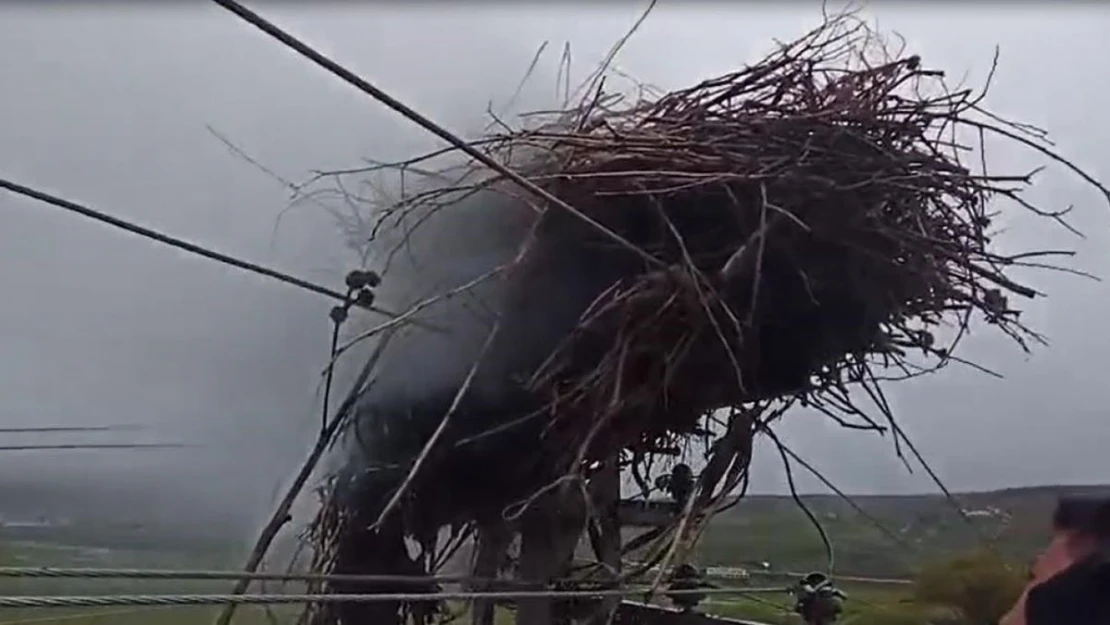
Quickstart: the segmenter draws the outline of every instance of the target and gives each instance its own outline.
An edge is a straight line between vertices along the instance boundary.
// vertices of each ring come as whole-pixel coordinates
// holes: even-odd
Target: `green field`
[[[218,553],[203,553],[161,552],[146,550],[91,549],[62,543],[15,541],[0,546],[0,555],[5,566],[60,566],[193,569],[200,568],[225,568],[227,558]],[[7,625],[37,623],[67,625],[151,625],[155,623],[169,625],[211,623],[217,609],[209,607],[121,607],[102,608],[0,608],[0,624]],[[127,580],[34,579],[0,578],[0,595],[69,595],[224,593],[230,588],[231,582],[151,580],[147,581]],[[271,624],[264,610],[254,606],[245,606],[236,622],[244,625]],[[277,608],[287,613],[289,608]]]
[[[145,551],[95,551],[69,546],[19,542],[7,544],[4,553],[4,564],[14,566],[71,566],[192,569],[199,568],[225,568],[231,564],[214,562],[221,556]],[[0,625],[43,623],[58,623],[62,625],[189,625],[210,624],[218,608],[204,607],[165,608],[161,607],[113,607],[109,608],[80,608],[0,609]],[[223,593],[228,591],[232,582],[149,580],[0,579],[0,595],[69,595]],[[780,596],[757,595],[755,600],[737,596],[713,596],[703,604],[703,612],[754,619],[774,624],[798,624],[797,618],[789,613],[790,596],[784,593]],[[877,605],[897,607],[906,596],[902,588],[847,586],[850,598],[846,606],[846,619],[867,612]],[[240,607],[235,622],[240,625],[272,625],[276,623],[290,623],[300,609],[294,606],[277,606],[268,615],[264,609],[256,606]],[[752,582],[763,587],[771,582]],[[276,582],[268,590],[277,591]]]
[[[834,547],[835,571],[842,575],[907,578],[926,562],[973,548],[986,539],[1016,560],[1029,557],[1044,540],[1052,507],[1064,489],[1040,488],[960,495],[960,505],[967,510],[991,509],[1001,511],[1001,516],[973,518],[971,526],[943,496],[860,497],[855,501],[890,532],[883,532],[836,497],[812,496],[803,499],[825,529]],[[752,496],[714,521],[696,550],[695,563],[704,566],[742,566],[756,571],[769,562],[772,571],[823,570],[827,565],[823,544],[812,524],[789,497]],[[11,566],[73,566],[186,569],[234,569],[242,561],[242,544],[234,547],[166,540],[166,548],[151,547],[153,536],[141,542],[116,543],[117,531],[103,532],[83,525],[52,537],[29,538],[8,533],[0,544],[0,563]],[[140,608],[119,607],[96,609],[0,609],[0,625],[56,623],[64,625],[210,624],[218,607]],[[226,593],[233,583],[120,580],[0,579],[0,595],[60,595]],[[874,584],[841,584],[848,594],[843,622],[858,625],[914,625],[945,616],[910,602],[909,586]],[[791,598],[786,594],[749,597],[713,595],[702,606],[703,612],[767,622],[776,625],[798,625],[798,618],[789,612]],[[241,625],[290,623],[299,606],[278,606],[269,613],[257,606],[241,606],[235,622]],[[755,586],[785,585],[790,578],[754,576],[749,583]],[[79,545],[101,545],[96,550]],[[272,582],[267,591],[278,590]]]
[[[845,501],[835,496],[805,496],[802,500],[818,520],[833,544],[835,570],[842,575],[903,578],[912,576],[924,564],[989,544],[1015,563],[1029,561],[1047,540],[1052,512],[1058,498],[1065,494],[1110,494],[1110,488],[1102,486],[1081,487],[1037,487],[957,495],[955,503],[939,495],[875,496],[852,498],[872,519],[864,518]],[[776,570],[801,571],[827,568],[826,553],[820,535],[810,520],[789,497],[752,496],[716,518],[706,532],[696,554],[700,564],[708,566],[746,566],[757,568],[766,561]],[[972,515],[961,515],[956,506]]]
[[[215,553],[210,554],[115,550],[91,550],[55,544],[15,542],[4,546],[4,564],[12,566],[70,566],[189,569],[206,568],[227,568],[231,562],[218,562],[225,557]],[[58,623],[62,625],[193,625],[210,624],[218,609],[210,607],[113,607],[109,608],[78,608],[0,609],[0,625],[43,623]],[[70,595],[223,593],[230,588],[232,582],[149,580],[0,579],[0,595]],[[789,613],[790,597],[784,592],[781,596],[760,594],[751,599],[740,596],[711,596],[702,606],[703,612],[763,621],[776,625],[799,625],[797,617]],[[859,617],[870,618],[877,607],[889,611],[907,610],[901,603],[907,596],[902,587],[848,585],[849,600],[846,605],[845,622],[851,622]],[[291,622],[299,610],[299,606],[276,606],[268,615],[265,609],[255,606],[243,606],[238,610],[235,622],[239,625],[271,625]],[[783,583],[787,580],[758,580],[751,583],[761,586]],[[267,590],[277,591],[276,583],[272,583]],[[498,619],[508,624],[510,618]]]

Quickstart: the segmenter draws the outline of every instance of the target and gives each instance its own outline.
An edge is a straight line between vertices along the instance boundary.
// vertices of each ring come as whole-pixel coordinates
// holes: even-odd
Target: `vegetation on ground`
[[[993,625],[1001,619],[1019,597],[1026,582],[1026,578],[1021,569],[1003,560],[999,555],[988,550],[980,550],[926,566],[915,580],[914,593],[917,601],[950,609],[967,625]]]
[[[914,584],[868,584],[837,582],[849,594],[841,622],[856,625],[978,624],[992,621],[1010,605],[1022,581],[1023,566],[1045,539],[1055,499],[1072,489],[1040,488],[961,495],[960,506],[969,511],[998,511],[964,519],[943,496],[858,497],[855,501],[887,529],[882,532],[838,497],[808,496],[803,500],[829,533],[835,548],[835,570],[839,575],[913,579]],[[766,561],[774,572],[821,570],[826,566],[824,549],[815,529],[789,497],[752,496],[711,524],[696,555],[698,565],[739,566],[758,572]],[[232,544],[192,543],[167,535],[161,550],[116,544],[117,532],[99,533],[87,525],[82,533],[72,526],[63,534],[51,535],[39,529],[30,541],[24,530],[3,529],[0,563],[15,566],[69,566],[198,569],[236,568],[244,555]],[[0,625],[47,623],[63,625],[209,625],[217,607],[160,608],[118,607],[97,609],[0,609]],[[231,583],[116,580],[0,579],[0,595],[65,594],[227,592]],[[801,625],[791,610],[792,598],[785,592],[781,595],[711,596],[700,606],[703,612],[779,625]],[[273,625],[264,609],[251,606],[238,611],[238,625]],[[785,585],[791,578],[756,575],[749,584],[756,586]],[[280,605],[272,610],[282,624],[299,608]],[[979,550],[984,537],[993,539],[998,554]]]

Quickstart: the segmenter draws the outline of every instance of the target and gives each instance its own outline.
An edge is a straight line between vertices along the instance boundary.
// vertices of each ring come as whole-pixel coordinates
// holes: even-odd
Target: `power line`
[[[9,191],[83,216],[94,220],[175,248],[266,277],[318,294],[340,301],[346,301],[346,295],[331,289],[269,268],[208,249],[194,243],[147,228],[104,213],[83,205],[1,178],[0,187]],[[375,306],[364,306],[369,310],[393,318],[399,315]]]
[[[620,596],[651,595],[650,587],[590,590],[556,590],[477,592],[395,593],[369,594],[305,594],[139,595],[65,596],[0,596],[0,608],[47,608],[80,607],[207,605],[341,603],[460,601],[482,599],[585,598]],[[785,587],[767,588],[707,588],[666,590],[664,594],[671,596],[684,595],[750,595],[789,592]]]
[[[45,567],[0,567],[0,578],[52,578],[129,579],[204,580],[239,580],[326,582],[399,583],[475,583],[494,582],[500,584],[516,584],[518,580],[490,579],[461,575],[376,575],[279,572],[249,572],[238,570],[185,570],[129,568]],[[742,567],[706,567],[705,572],[706,577],[728,578],[745,576],[792,577],[803,577],[806,573],[793,571],[768,571],[747,569]],[[836,579],[841,581],[882,584],[910,584],[913,580],[893,578],[865,577],[837,575]],[[733,571],[743,571],[742,575],[733,575]]]
[[[250,580],[279,581],[393,583],[454,583],[489,581],[505,584],[505,580],[487,580],[466,576],[359,575],[355,574],[326,574],[304,573],[251,572],[232,570],[181,570],[159,569],[94,568],[35,567],[0,567],[0,578],[94,578],[119,579],[223,580],[246,579]]]
[[[217,4],[316,64],[333,75],[385,105],[443,140],[480,163],[505,177],[545,202],[563,209],[638,256],[651,265],[658,267],[664,263],[611,229],[585,214],[515,171],[507,167],[370,83],[234,0],[212,0]]]
[[[32,445],[6,445],[0,446],[0,451],[58,450],[71,450],[86,449],[97,450],[120,449],[160,449],[192,447],[192,445],[169,443],[133,444],[123,443],[119,444],[54,444]]]
[[[108,426],[57,426],[35,427],[0,427],[0,433],[43,433],[66,432],[88,432],[127,431],[141,429],[141,426],[129,425],[112,425]]]
[[[887,537],[904,548],[912,551],[915,547],[904,538],[889,528],[870,513],[851,497],[838,487],[821,472],[798,454],[781,442],[776,441],[781,450],[804,468],[849,505],[857,513]]]
[[[839,582],[846,582],[866,584],[885,585],[909,585],[914,583],[913,579],[848,576],[837,574],[834,579]],[[754,576],[777,577],[804,577],[805,573],[793,571],[786,572],[780,571],[758,571],[754,570],[747,573]],[[713,577],[712,573],[707,573],[707,577]]]

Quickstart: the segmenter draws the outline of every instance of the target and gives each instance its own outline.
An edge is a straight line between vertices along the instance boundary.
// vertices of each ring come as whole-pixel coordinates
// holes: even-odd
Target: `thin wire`
[[[998,551],[994,541],[989,538],[981,527],[974,522],[963,507],[918,450],[916,446],[897,423],[891,420],[891,424],[895,440],[900,436],[902,440],[934,483],[941,491],[950,505],[981,542],[985,544],[988,550],[997,555]]]
[[[887,527],[875,517],[868,512],[850,496],[839,488],[812,465],[779,440],[779,449],[808,471],[843,500],[861,516],[875,527],[882,533],[893,541],[911,551],[915,550],[915,546]],[[842,577],[838,578],[847,579]]]
[[[190,570],[64,567],[0,567],[0,578],[63,578],[118,579],[217,580],[235,580],[242,579],[268,581],[341,582],[384,583],[479,583],[489,581],[500,583],[514,583],[513,580],[490,580],[466,575],[436,575],[430,576],[394,575],[324,574],[285,572],[247,572],[239,570]],[[910,584],[913,580],[892,578],[857,577],[837,575],[838,581],[883,584]],[[806,573],[787,571],[766,571],[742,569],[751,576],[802,577]],[[709,567],[705,569],[705,577],[730,577],[723,572],[738,567]]]
[[[822,524],[801,498],[797,491],[792,469],[790,463],[790,458],[783,449],[781,442],[771,428],[764,424],[760,429],[776,444],[781,457],[791,496],[795,504],[802,510],[819,534],[825,549],[826,555],[827,573],[829,577],[833,577],[835,562],[835,553],[833,544]]]
[[[243,567],[245,571],[255,572],[260,565],[267,551],[280,530],[291,518],[289,514],[296,499],[311,475],[320,459],[334,441],[335,437],[343,425],[348,422],[348,417],[355,404],[372,383],[370,377],[396,328],[387,333],[364,362],[362,369],[353,384],[347,396],[337,409],[325,431],[321,433],[295,478],[262,530]],[[214,622],[218,625],[229,625],[235,610],[235,604],[228,604]],[[233,589],[233,593],[238,595],[246,592],[250,583],[240,578]]]
[[[794,610],[788,606],[761,598],[757,596],[749,596],[745,597],[740,597],[740,599],[778,609],[787,614],[793,614]],[[713,604],[713,601],[708,602]]]
[[[333,319],[333,326],[330,347],[329,364],[327,368],[323,399],[323,404],[321,412],[321,423],[320,436],[326,436],[328,428],[328,415],[335,368],[335,363],[337,356],[340,328],[342,321]],[[344,316],[347,314],[344,310]]]
[[[209,595],[205,594],[161,595],[49,596],[0,596],[0,608],[25,608],[139,606],[277,604],[461,601],[479,599],[515,599],[622,596],[651,595],[650,587],[636,588],[587,590],[551,590],[484,592],[393,593],[371,594],[269,594]],[[750,595],[788,592],[785,587],[767,588],[707,588],[666,590],[665,595]]]
[[[912,579],[888,578],[848,576],[838,574],[835,579],[841,582],[845,582],[865,584],[872,584],[907,585],[915,583]],[[747,573],[752,576],[775,577],[804,577],[807,573],[792,571],[768,571],[752,570]],[[710,578],[716,577],[710,568],[705,575]]]
[[[135,425],[111,425],[107,426],[88,426],[84,427],[70,426],[23,427],[4,427],[0,428],[0,433],[11,433],[66,432],[92,432],[115,431],[125,431],[141,429],[141,426]]]
[[[93,450],[122,449],[161,449],[195,447],[195,445],[177,444],[166,443],[168,444],[71,444],[17,445],[8,445],[0,446],[0,451],[56,450],[78,450],[82,449]]]
[[[565,210],[640,257],[652,266],[661,267],[664,263],[609,228],[583,213],[513,170],[505,166],[386,93],[234,0],[212,0],[217,4],[300,54],[335,76],[397,112],[448,143],[485,166],[502,175],[544,201]]]
[[[30,567],[0,567],[0,578],[68,578],[141,579],[208,580],[236,580],[240,579],[274,581],[341,582],[392,583],[442,583],[483,581],[467,576],[421,576],[387,575],[331,574],[261,572],[249,572],[237,570],[183,570],[161,569]]]
[[[134,234],[219,262],[260,275],[265,276],[296,287],[337,300],[344,301],[346,295],[333,290],[284,273],[242,260],[205,248],[193,243],[114,217],[80,204],[1,178],[0,187],[17,194],[69,211]],[[394,319],[398,314],[370,305],[367,309]]]

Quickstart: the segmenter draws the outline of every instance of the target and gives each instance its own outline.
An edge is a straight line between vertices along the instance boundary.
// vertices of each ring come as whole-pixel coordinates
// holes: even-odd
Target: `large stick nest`
[[[792,395],[809,395],[873,379],[872,366],[897,367],[907,376],[923,372],[906,354],[912,350],[946,364],[954,344],[939,345],[942,327],[962,328],[977,315],[1025,346],[1034,335],[1021,325],[1007,295],[1034,297],[1035,291],[1012,281],[1005,273],[1032,255],[1003,256],[992,249],[990,202],[1001,196],[1049,218],[1060,215],[1037,209],[1018,197],[1031,175],[993,175],[961,165],[962,140],[992,134],[1046,151],[1042,134],[998,119],[981,108],[982,93],[946,90],[941,72],[924,68],[917,56],[890,59],[877,36],[847,16],[826,24],[756,64],[687,89],[634,103],[596,90],[580,106],[535,129],[496,134],[478,142],[490,157],[517,167],[526,154],[526,177],[575,209],[533,202],[542,219],[509,275],[521,300],[538,300],[531,282],[553,264],[575,262],[602,274],[598,296],[580,316],[576,328],[532,374],[527,387],[550,398],[550,414],[580,443],[604,420],[611,439],[586,456],[607,456],[615,447],[644,445],[673,431],[690,431],[696,418],[707,411]],[[419,204],[454,201],[459,190],[446,187],[420,197]],[[482,186],[508,189],[507,178],[483,170]],[[504,312],[510,318],[532,312],[526,301]]]
[[[966,325],[976,319],[992,325],[1024,346],[1037,336],[1022,326],[1009,298],[1037,295],[1006,275],[1032,255],[1004,256],[992,246],[990,205],[999,198],[1059,222],[1060,214],[1037,209],[1019,196],[1030,175],[997,175],[961,164],[971,149],[960,142],[990,136],[1032,148],[1070,168],[1105,194],[1107,190],[1051,151],[1042,132],[1000,120],[981,107],[983,93],[947,90],[942,73],[926,68],[917,56],[894,57],[866,26],[849,17],[831,21],[753,65],[680,91],[632,102],[594,85],[580,105],[530,129],[493,134],[474,144],[574,209],[538,200],[497,172],[475,169],[479,187],[517,193],[539,213],[533,233],[504,275],[516,296],[500,314],[505,347],[522,338],[511,329],[558,297],[533,283],[555,266],[578,267],[591,292],[549,354],[521,358],[522,388],[536,401],[526,410],[541,426],[550,472],[584,473],[591,464],[621,451],[629,459],[665,450],[721,409],[741,410],[748,417],[738,435],[748,441],[719,446],[714,475],[702,480],[700,505],[707,505],[710,492],[733,487],[746,471],[733,466],[769,417],[759,411],[797,399],[830,413],[861,415],[848,397],[849,385],[863,385],[883,408],[876,381],[922,374],[949,362]],[[421,193],[381,212],[385,219],[458,201],[460,187]],[[420,508],[421,489],[447,476],[433,471],[434,463],[423,468],[429,479],[413,481],[405,500]]]

